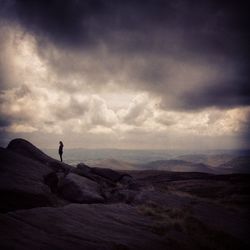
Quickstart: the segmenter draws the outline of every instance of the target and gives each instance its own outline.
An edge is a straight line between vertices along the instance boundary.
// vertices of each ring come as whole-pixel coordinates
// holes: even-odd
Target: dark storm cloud
[[[246,35],[247,29],[246,22],[247,12],[243,5],[239,3],[230,3],[230,1],[221,2],[213,1],[171,1],[157,0],[131,1],[111,0],[107,1],[101,0],[87,0],[83,1],[73,0],[63,0],[65,1],[53,0],[36,1],[28,0],[17,0],[7,1],[1,0],[2,8],[1,13],[3,17],[20,23],[30,31],[47,37],[55,42],[71,46],[93,44],[99,40],[108,38],[106,36],[114,32],[120,32],[120,35],[129,33],[130,37],[134,33],[139,39],[134,42],[132,49],[138,49],[142,46],[152,45],[153,38],[149,36],[159,30],[162,36],[155,39],[166,39],[163,33],[169,30],[179,30],[183,35],[183,39],[188,38],[185,43],[193,47],[195,44],[196,50],[211,49],[226,50],[229,45],[231,50],[232,48],[228,42],[223,39],[227,36],[231,39],[241,39]],[[145,40],[142,44],[140,37],[144,31],[150,32],[144,35]],[[233,53],[237,45],[234,45]],[[126,37],[119,37],[126,40]],[[237,32],[237,36],[233,35]]]
[[[223,108],[229,108],[237,106],[240,102],[241,105],[250,105],[250,87],[248,82],[241,82],[237,81],[231,82],[227,82],[220,84],[216,85],[202,89],[201,91],[193,92],[188,94],[183,97],[185,105],[185,108],[189,109],[204,108],[208,106],[214,107],[218,106]]]
[[[222,82],[218,81],[219,82],[214,82],[200,89],[192,89],[179,96],[180,100],[177,104],[175,102],[173,108],[180,110],[199,110],[208,107],[219,107],[223,109],[226,108],[233,108],[239,106],[250,106],[250,86],[247,80],[243,81],[240,77],[238,78]],[[170,105],[166,100],[161,103],[162,108],[165,108]]]
[[[3,128],[8,126],[11,125],[11,120],[10,120],[6,117],[0,117],[0,128]]]
[[[248,64],[247,51],[248,38],[247,15],[247,9],[243,3],[232,1],[194,1],[134,0],[120,1],[89,0],[84,1],[70,0],[61,1],[57,0],[40,1],[26,0],[7,1],[1,0],[2,9],[1,14],[4,20],[9,22],[18,23],[26,30],[36,36],[39,43],[40,52],[60,74],[71,73],[75,71],[81,71],[80,60],[73,61],[60,57],[56,59],[50,54],[45,54],[50,43],[57,47],[61,48],[62,54],[66,51],[78,50],[85,51],[94,50],[104,44],[111,56],[115,57],[114,62],[104,62],[110,58],[99,59],[105,70],[96,75],[96,81],[100,81],[100,85],[105,83],[107,78],[105,74],[108,70],[115,76],[120,74],[119,70],[125,71],[128,76],[126,80],[139,89],[149,91],[162,97],[162,107],[167,107],[185,109],[198,109],[212,106],[225,107],[231,107],[241,105],[249,105],[249,89],[248,84],[249,72],[246,68]],[[224,65],[231,64],[235,71],[231,78],[215,79],[210,83],[206,83],[202,88],[202,80],[198,87],[194,87],[175,96],[171,96],[170,85],[176,85],[169,79],[172,70],[164,63],[167,58],[172,58],[180,64],[190,63],[203,64],[208,68],[216,64],[222,75],[225,74]],[[169,102],[170,98],[178,98],[177,102]],[[87,72],[92,72],[99,70],[95,68]],[[139,63],[135,62],[139,58]]]

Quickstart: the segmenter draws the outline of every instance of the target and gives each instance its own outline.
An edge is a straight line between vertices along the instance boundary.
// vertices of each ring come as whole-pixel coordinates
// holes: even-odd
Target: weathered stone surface
[[[203,249],[249,249],[249,213],[247,209],[249,205],[249,175],[217,175],[197,173],[179,173],[163,171],[115,171],[107,169],[91,168],[82,163],[76,168],[64,168],[62,164],[55,160],[43,160],[48,158],[37,152],[32,144],[26,143],[20,143],[22,150],[13,142],[9,149],[0,149],[0,249],[7,250],[13,249],[18,250],[41,249],[39,250],[96,249],[121,250],[136,249],[141,250],[168,249],[172,250]],[[69,202],[100,203],[104,204],[69,204]],[[29,144],[30,150],[24,148]],[[61,199],[60,193],[66,199]]]
[[[62,162],[56,160],[50,157],[44,153],[39,149],[29,142],[23,139],[20,138],[12,140],[8,145],[7,148],[8,149],[25,157],[31,159],[40,163],[48,166],[54,170],[57,171],[59,170],[70,171],[73,167]]]
[[[116,182],[120,181],[123,177],[124,175],[128,175],[117,171],[112,170],[112,169],[105,168],[101,168],[93,167],[95,168],[91,168],[93,174],[95,174],[107,179],[111,181]]]
[[[93,174],[91,172],[91,168],[83,163],[81,163],[77,165],[76,168],[72,169],[72,171],[70,172],[77,174],[88,178],[93,180],[93,176],[92,176]]]
[[[73,202],[82,203],[95,203],[104,202],[104,198],[100,195],[100,188],[98,184],[93,181],[86,178],[73,173],[70,173],[63,179],[62,180],[59,187],[59,191],[63,198],[64,198]]]
[[[87,175],[91,173],[91,168],[85,164],[84,163],[80,163],[77,165],[77,169],[81,170],[83,174],[86,174]]]
[[[72,171],[71,172],[88,178],[98,183],[103,187],[107,186],[111,187],[115,187],[118,182],[123,185],[127,186],[133,183],[133,178],[129,175],[128,174],[110,169],[104,168],[96,168],[90,167],[84,164],[85,163],[79,163],[76,168],[72,169]]]
[[[79,249],[94,250],[141,250],[139,249],[147,250],[152,249],[165,250],[168,240],[150,232],[151,220],[137,212],[137,208],[122,204],[113,204],[109,205],[97,204],[73,204],[60,208],[38,208],[29,210],[19,211],[0,216],[0,227],[1,233],[4,227],[4,234],[0,233],[0,248],[4,249],[27,250],[31,249],[50,250],[58,249],[63,250]]]
[[[125,189],[119,189],[119,188],[115,190],[109,195],[108,200],[110,202],[121,202],[129,204],[131,204],[133,203],[135,199],[138,194],[138,192],[133,190]]]
[[[56,160],[52,160],[52,161],[46,163],[47,166],[48,164],[48,168],[49,166],[52,170],[57,171],[62,171],[66,173],[68,173],[73,169],[75,168],[71,166],[62,162]]]
[[[30,159],[26,158],[7,149],[0,148],[0,190],[1,196],[0,211],[5,212],[18,209],[29,208],[40,206],[46,206],[51,205],[50,195],[50,191],[47,185],[44,184],[44,176],[50,173],[51,169],[46,166],[39,163]]]

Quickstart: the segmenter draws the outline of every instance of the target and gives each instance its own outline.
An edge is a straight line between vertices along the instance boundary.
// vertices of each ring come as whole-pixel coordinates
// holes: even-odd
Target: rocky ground
[[[17,139],[10,142],[7,148],[0,148],[0,191],[1,195],[0,212],[0,249],[45,249],[106,249],[110,250],[149,249],[248,249],[250,244],[248,237],[249,227],[249,208],[250,174],[217,175],[202,173],[187,173],[150,170],[144,171],[116,171],[105,168],[91,168],[82,163],[75,168],[51,158],[30,143],[22,139]]]

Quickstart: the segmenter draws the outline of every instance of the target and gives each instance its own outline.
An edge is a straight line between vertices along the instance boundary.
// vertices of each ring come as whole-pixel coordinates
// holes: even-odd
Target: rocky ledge
[[[48,156],[29,142],[22,139],[15,139],[9,143],[8,148],[0,148],[0,191],[1,195],[0,212],[0,249],[107,249],[111,250],[146,249],[245,249],[249,247],[248,231],[249,182],[250,178],[248,174],[234,175],[216,175],[200,173],[179,173],[163,171],[116,171],[106,168],[92,168],[82,163],[74,167],[58,161]]]

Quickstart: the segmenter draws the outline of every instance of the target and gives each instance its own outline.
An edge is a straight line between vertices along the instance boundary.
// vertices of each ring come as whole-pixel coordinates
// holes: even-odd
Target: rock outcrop
[[[100,203],[104,202],[104,198],[101,196],[100,191],[100,186],[95,182],[91,180],[73,173],[69,173],[66,177],[62,179],[58,187],[60,195],[64,198],[72,202],[79,203]]]
[[[20,138],[12,140],[9,144],[8,143],[7,149],[14,152],[19,154],[29,159],[31,159],[40,163],[48,166],[52,169],[56,171],[62,170],[63,171],[67,171],[69,172],[73,167],[50,157],[44,153],[42,151],[26,140]]]
[[[84,164],[85,163],[81,163],[77,165],[76,169],[75,169],[71,171],[80,175],[88,178],[101,183],[106,182],[107,184],[114,185],[119,182],[127,185],[132,183],[133,182],[132,177],[128,174],[120,171],[115,171],[111,169],[106,168],[102,168],[90,167]]]
[[[44,182],[44,176],[51,172],[50,168],[36,161],[27,158],[13,152],[7,149],[0,148],[0,191],[1,195],[0,210],[2,212],[12,211],[13,210],[29,208],[41,206],[52,206],[51,193],[49,188]]]
[[[31,250],[35,249],[50,250],[86,249],[91,250],[99,249],[116,250],[150,250],[157,249],[161,250],[213,249],[249,249],[250,244],[248,235],[249,229],[247,208],[249,204],[249,175],[217,175],[201,173],[188,173],[161,171],[116,171],[105,168],[92,168],[81,162],[76,168],[60,162],[46,155],[30,143],[22,139],[17,139],[9,143],[8,149],[0,148],[0,249]]]
[[[5,249],[32,250],[36,249],[45,250],[73,250],[83,249],[90,250],[147,250],[154,249],[161,250],[166,249],[167,240],[150,231],[151,223],[150,219],[139,213],[136,208],[123,204],[112,204],[108,205],[96,204],[91,205],[87,204],[73,204],[58,208],[38,208],[30,210],[19,211],[0,216],[0,225],[5,225],[4,233],[0,233],[0,245],[1,249]]]
[[[4,212],[12,211],[17,209],[38,207],[43,206],[57,206],[59,200],[65,200],[61,204],[66,204],[70,202],[79,203],[101,203],[132,202],[132,194],[128,195],[133,184],[133,178],[129,175],[125,173],[112,170],[111,169],[91,168],[83,163],[78,164],[76,168],[60,162],[46,155],[39,149],[26,140],[20,139],[15,139],[9,143],[7,149],[1,149],[1,171],[0,180],[1,178],[0,191],[4,201],[1,206],[0,210]]]

